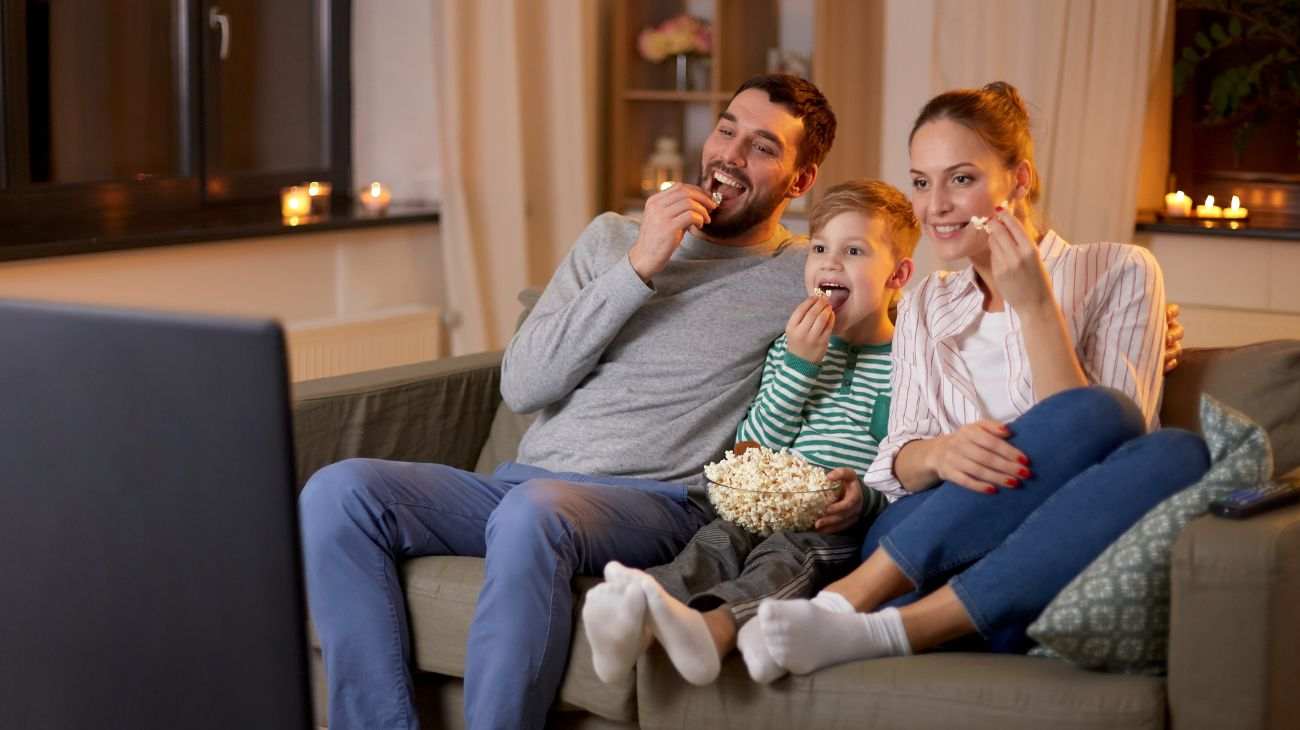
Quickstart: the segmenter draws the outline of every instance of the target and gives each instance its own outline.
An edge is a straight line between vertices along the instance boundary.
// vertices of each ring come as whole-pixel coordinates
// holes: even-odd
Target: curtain
[[[1037,163],[1043,186],[1042,208],[1049,224],[1072,242],[1127,241],[1132,238],[1144,126],[1153,83],[1158,76],[1170,6],[1169,0],[936,0],[934,83],[936,90],[977,86],[1000,79],[1015,84],[1030,107]]]
[[[516,299],[521,288],[543,286],[563,255],[595,213],[598,138],[598,32],[599,0],[437,0],[439,147],[443,171],[441,227],[452,355],[501,348],[509,341],[520,309]]]

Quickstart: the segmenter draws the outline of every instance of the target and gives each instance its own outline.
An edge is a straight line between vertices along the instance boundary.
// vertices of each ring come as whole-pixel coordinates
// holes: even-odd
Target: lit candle
[[[1204,204],[1196,206],[1196,216],[1199,218],[1223,218],[1223,213],[1222,208],[1214,204],[1215,200],[1213,195],[1207,195],[1206,199]]]
[[[1245,219],[1248,215],[1248,209],[1241,207],[1238,195],[1233,195],[1231,199],[1231,206],[1221,212],[1225,219]]]
[[[287,219],[305,217],[311,213],[311,198],[306,188],[297,186],[282,188],[281,194],[282,208],[282,216]]]
[[[312,181],[306,184],[306,189],[310,199],[311,215],[326,214],[329,210],[330,198],[332,190],[332,185],[327,182]]]
[[[1165,215],[1168,217],[1190,217],[1192,210],[1192,201],[1190,197],[1186,195],[1180,190],[1173,193],[1169,193],[1165,195]]]
[[[391,191],[378,182],[372,182],[369,186],[363,188],[359,196],[361,204],[366,211],[373,214],[382,214],[386,211],[391,200]]]

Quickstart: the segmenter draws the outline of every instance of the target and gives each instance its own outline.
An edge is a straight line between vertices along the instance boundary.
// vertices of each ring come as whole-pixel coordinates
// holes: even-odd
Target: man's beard
[[[739,209],[730,210],[722,217],[713,216],[711,221],[700,228],[701,232],[713,238],[726,239],[741,235],[767,221],[784,200],[786,192],[792,181],[792,176],[765,194]],[[709,191],[715,166],[702,172],[699,183],[700,187]],[[749,179],[724,169],[725,173],[739,178],[748,185]]]

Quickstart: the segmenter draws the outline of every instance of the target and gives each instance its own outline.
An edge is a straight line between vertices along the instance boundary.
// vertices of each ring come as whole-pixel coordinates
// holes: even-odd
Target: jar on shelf
[[[667,136],[662,136],[656,139],[654,149],[643,167],[641,179],[641,192],[647,197],[667,187],[672,183],[682,181],[684,164],[683,158],[679,151],[679,144],[677,139]]]

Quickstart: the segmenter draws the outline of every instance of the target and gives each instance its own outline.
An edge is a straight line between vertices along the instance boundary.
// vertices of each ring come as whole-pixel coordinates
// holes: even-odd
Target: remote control
[[[1300,483],[1289,481],[1277,481],[1258,487],[1239,490],[1211,501],[1209,508],[1213,514],[1224,517],[1238,519],[1247,517],[1300,500]]]

